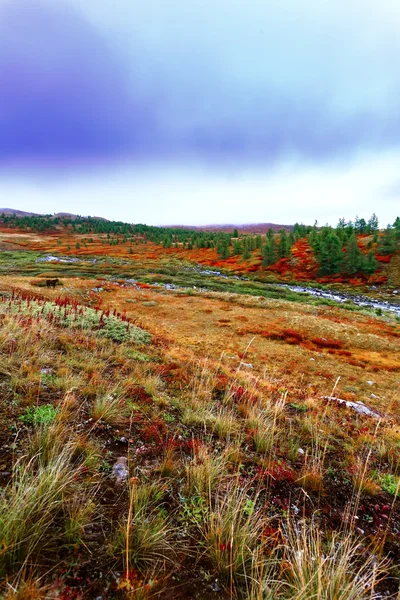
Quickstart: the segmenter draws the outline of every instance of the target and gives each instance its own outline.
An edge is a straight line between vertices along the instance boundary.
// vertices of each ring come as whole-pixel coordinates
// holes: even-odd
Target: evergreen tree
[[[222,260],[228,259],[230,255],[228,241],[227,239],[224,239],[220,241],[218,246],[217,247],[217,251],[219,255]]]
[[[280,233],[278,253],[280,258],[282,258],[287,257],[290,253],[289,242],[286,230],[282,229]]]
[[[246,260],[250,259],[251,255],[250,251],[250,247],[249,247],[251,242],[250,241],[248,238],[244,238],[243,243],[243,253],[242,255],[244,260]]]
[[[269,241],[267,241],[264,247],[262,252],[263,254],[263,266],[267,266],[271,265],[275,263],[277,258],[276,255],[275,248],[275,244],[274,244]]]
[[[367,228],[368,232],[372,233],[378,230],[379,226],[378,218],[377,217],[375,213],[373,213],[369,219],[368,221]]]
[[[239,255],[242,253],[243,249],[239,239],[237,239],[234,241],[232,253],[234,255]]]
[[[320,270],[321,274],[334,274],[340,272],[343,261],[343,257],[342,248],[340,240],[336,234],[330,231],[327,235],[322,238],[321,242],[320,257],[319,256],[320,263]]]
[[[400,218],[398,217],[397,217],[393,224],[394,230],[394,236],[397,242],[398,241],[400,240]]]
[[[365,233],[367,228],[367,224],[364,218],[360,218],[357,216],[356,215],[354,222],[354,228],[357,234],[361,234]]]
[[[346,273],[351,275],[357,272],[361,269],[363,262],[363,256],[357,243],[356,236],[353,234],[346,244],[346,253],[343,262],[344,270]]]
[[[372,251],[370,251],[367,256],[362,266],[362,269],[366,274],[370,274],[374,273],[377,269],[378,265],[378,263]]]
[[[396,247],[395,242],[395,231],[389,223],[383,234],[379,242],[378,249],[378,253],[382,255],[387,255],[391,254],[395,251]]]
[[[271,228],[269,228],[267,233],[267,237],[268,241],[272,241],[270,240],[274,239],[274,230]]]

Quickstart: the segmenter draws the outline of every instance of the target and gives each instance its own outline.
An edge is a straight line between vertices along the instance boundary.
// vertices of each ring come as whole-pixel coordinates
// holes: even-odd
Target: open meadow
[[[60,227],[57,231],[43,232],[1,229],[0,234],[0,566],[2,599],[164,599],[332,600],[400,599],[400,339],[397,252],[371,275],[317,277],[317,266],[305,237],[296,241],[291,255],[270,268],[255,247],[247,260],[238,255],[223,261],[214,248],[165,247],[142,236],[126,238],[98,233],[79,233]],[[321,288],[328,282],[349,296],[345,303],[297,292],[279,284],[305,281]],[[355,294],[389,303],[393,310],[356,305],[350,300]]]

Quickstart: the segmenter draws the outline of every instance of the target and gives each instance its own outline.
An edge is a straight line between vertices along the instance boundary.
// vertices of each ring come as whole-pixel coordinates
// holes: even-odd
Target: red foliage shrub
[[[346,362],[351,365],[353,366],[364,367],[364,364],[361,362],[351,358],[346,361]]]
[[[290,344],[299,344],[303,339],[303,335],[300,333],[292,329],[285,329],[281,332],[286,342]]]
[[[185,443],[186,447],[187,450],[193,454],[197,452],[200,448],[204,446],[203,442],[197,438],[192,438]]]
[[[342,342],[339,340],[335,340],[327,338],[312,338],[312,342],[317,346],[321,348],[341,349],[342,347]]]
[[[291,483],[295,481],[295,474],[293,470],[288,466],[277,462],[278,463],[274,463],[267,469],[260,467],[257,468],[257,472],[255,476],[255,480],[259,480],[264,481],[269,478],[271,485],[275,482],[286,481]]]
[[[141,289],[151,289],[151,285],[147,284],[148,283],[143,283],[137,282],[136,285],[138,287]]]
[[[149,404],[153,402],[152,396],[141,386],[136,385],[132,385],[127,387],[126,391],[126,395],[135,401],[144,404]]]
[[[378,262],[385,263],[389,263],[392,257],[392,255],[390,254],[388,255],[375,255],[375,257]]]
[[[341,356],[346,356],[348,357],[352,355],[352,353],[350,351],[346,350],[338,350],[334,353]]]
[[[142,430],[141,435],[146,442],[150,442],[161,443],[164,441],[164,437],[167,431],[166,422],[159,420],[151,422],[153,423],[144,426]]]

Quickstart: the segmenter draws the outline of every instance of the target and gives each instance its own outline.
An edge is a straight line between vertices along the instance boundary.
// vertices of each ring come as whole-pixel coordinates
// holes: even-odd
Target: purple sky
[[[400,5],[396,1],[288,0],[278,3],[261,0],[191,0],[190,4],[175,0],[113,0],[0,0],[0,206],[43,212],[68,211],[146,223],[276,222],[315,221],[336,223],[339,217],[369,216],[374,210],[386,226],[399,212],[400,98]]]

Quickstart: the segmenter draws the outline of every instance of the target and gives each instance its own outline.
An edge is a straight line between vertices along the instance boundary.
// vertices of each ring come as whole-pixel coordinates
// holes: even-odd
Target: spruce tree
[[[283,258],[288,256],[290,252],[289,246],[289,242],[286,230],[282,229],[280,234],[279,243],[278,253],[280,258]]]
[[[357,242],[356,236],[353,234],[346,244],[346,253],[343,261],[344,267],[344,271],[348,274],[352,275],[360,270],[363,262],[363,257]]]
[[[246,260],[250,259],[251,255],[249,246],[251,241],[246,238],[244,238],[243,243],[243,253],[242,255],[244,260]]]
[[[340,272],[343,261],[343,256],[341,243],[339,237],[334,233],[330,232],[321,239],[320,259],[320,270],[321,274],[334,274]]]
[[[268,266],[274,264],[276,261],[275,245],[268,241],[267,241],[263,249],[263,264],[264,266]]]
[[[394,236],[396,241],[399,241],[400,239],[400,218],[398,217],[397,217],[393,224],[394,230]]]
[[[378,266],[378,263],[372,251],[372,249],[368,254],[362,266],[362,269],[365,273],[370,275],[376,271]]]
[[[379,242],[378,248],[378,252],[382,255],[387,255],[391,254],[395,251],[396,247],[395,242],[395,231],[389,224],[383,234]]]
[[[368,221],[367,228],[370,233],[372,233],[378,230],[379,226],[379,224],[378,219],[375,213],[373,213],[369,219]]]

